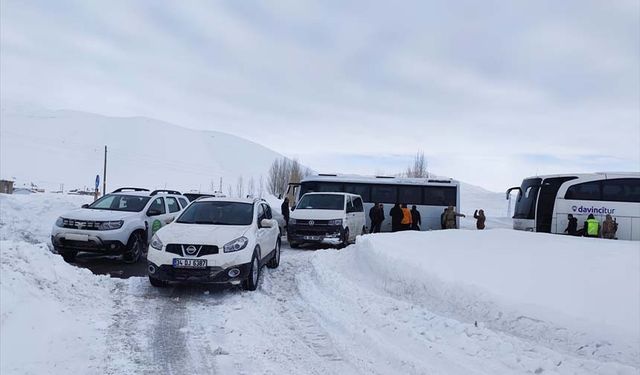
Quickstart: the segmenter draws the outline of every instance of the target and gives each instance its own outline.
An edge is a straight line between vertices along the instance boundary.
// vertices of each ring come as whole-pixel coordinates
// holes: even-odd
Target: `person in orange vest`
[[[402,213],[403,215],[401,223],[401,230],[408,230],[411,228],[412,222],[412,215],[410,210],[408,209],[407,204],[402,204]]]

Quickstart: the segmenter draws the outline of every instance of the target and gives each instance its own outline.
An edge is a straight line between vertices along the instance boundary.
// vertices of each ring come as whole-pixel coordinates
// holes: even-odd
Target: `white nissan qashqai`
[[[239,199],[212,197],[199,199],[191,203],[173,223],[162,228],[154,235],[150,243],[147,256],[149,281],[154,286],[165,286],[170,282],[205,283],[224,283],[241,284],[245,290],[255,290],[258,284],[261,268],[265,265],[270,268],[277,268],[280,260],[280,233],[277,221],[273,220],[270,206],[262,199]]]

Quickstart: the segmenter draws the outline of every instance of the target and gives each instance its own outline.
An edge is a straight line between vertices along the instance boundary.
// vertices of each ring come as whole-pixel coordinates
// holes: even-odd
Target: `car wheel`
[[[76,257],[77,253],[76,251],[66,251],[62,252],[59,252],[65,262],[70,263],[74,262]]]
[[[281,243],[280,239],[278,239],[276,244],[275,253],[272,259],[267,263],[267,267],[273,269],[277,268],[279,266],[280,260],[281,247]]]
[[[138,232],[131,235],[131,236],[127,244],[127,252],[123,256],[123,262],[132,264],[138,262],[142,253],[143,249],[143,241],[141,236]]]
[[[250,291],[255,291],[257,288],[260,276],[260,269],[258,257],[255,251],[251,263],[251,268],[248,276],[243,282],[243,289]]]
[[[349,235],[350,237],[349,229],[347,228],[344,230],[342,242],[340,245],[340,248],[343,248],[349,245]]]
[[[149,280],[151,285],[155,287],[167,287],[168,285],[169,284],[165,281],[149,276]]]

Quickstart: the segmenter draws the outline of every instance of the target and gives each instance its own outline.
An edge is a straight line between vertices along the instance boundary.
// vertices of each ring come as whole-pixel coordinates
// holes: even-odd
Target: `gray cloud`
[[[8,0],[1,3],[1,100],[25,101],[52,108],[68,108],[110,115],[147,116],[195,128],[221,130],[245,137],[307,162],[314,168],[376,173],[380,159],[374,157],[368,169],[361,156],[396,155],[410,157],[418,149],[424,149],[438,172],[498,190],[532,173],[557,172],[555,165],[521,155],[556,155],[565,171],[587,171],[593,154],[640,170],[640,32],[640,5],[635,1],[604,2],[576,1],[507,2],[499,1],[421,2],[232,2],[78,2],[21,2]]]

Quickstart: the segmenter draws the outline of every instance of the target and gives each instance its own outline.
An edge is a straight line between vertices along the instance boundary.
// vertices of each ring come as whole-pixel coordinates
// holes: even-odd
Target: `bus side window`
[[[344,186],[344,191],[348,193],[356,194],[361,196],[363,200],[369,202],[370,200],[370,189],[369,185],[357,183],[345,183]]]
[[[397,203],[398,197],[397,187],[388,185],[375,185],[371,187],[371,202],[386,203],[393,204]]]
[[[414,204],[418,205],[422,204],[423,199],[422,198],[422,188],[418,186],[399,186],[399,202],[403,204],[407,204],[411,205]]]
[[[602,190],[603,200],[607,201],[626,202],[640,202],[640,179],[614,179],[610,180],[604,180]]]
[[[580,200],[585,200],[598,201],[602,200],[601,187],[601,181],[594,181],[590,182],[584,183],[574,185],[569,187],[565,195],[565,199]]]

